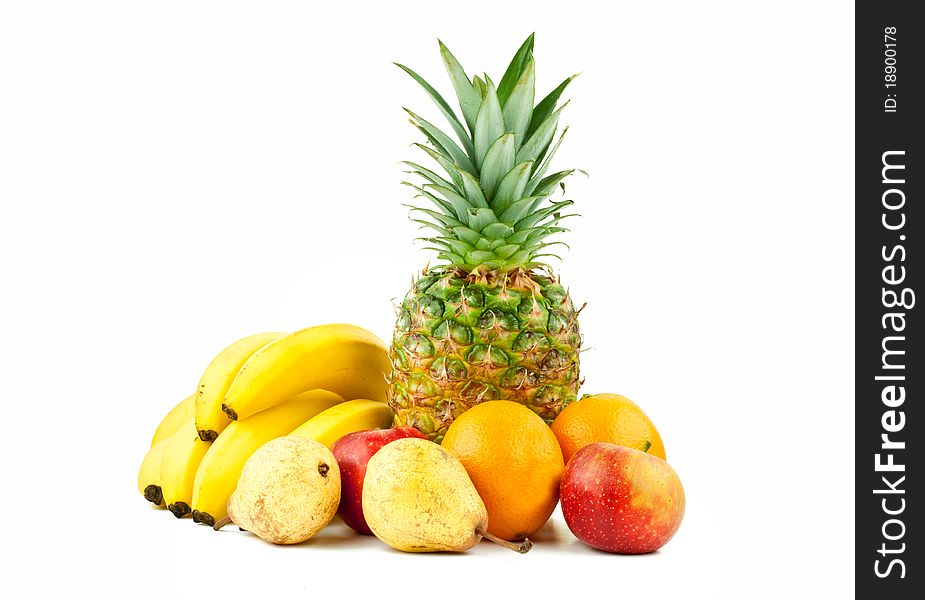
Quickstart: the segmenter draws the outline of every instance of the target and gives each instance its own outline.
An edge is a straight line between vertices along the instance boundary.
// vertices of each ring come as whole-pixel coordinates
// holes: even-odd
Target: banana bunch
[[[390,427],[393,415],[386,403],[386,376],[391,368],[387,347],[377,336],[361,328],[346,323],[312,327],[288,334],[273,332],[247,336],[225,348],[207,365],[195,393],[174,406],[159,424],[139,470],[138,487],[144,498],[157,506],[167,508],[178,518],[191,514],[194,521],[212,525],[226,516],[226,506],[245,462],[264,443],[290,433],[314,439],[330,447],[341,436],[360,430]]]
[[[325,390],[315,389],[298,395],[247,419],[232,422],[215,441],[206,453],[197,471],[193,485],[192,504],[193,508],[192,517],[195,522],[202,522],[211,526],[226,516],[226,503],[235,487],[245,462],[263,444],[277,437],[286,435],[301,424],[328,408],[343,402],[343,397]]]

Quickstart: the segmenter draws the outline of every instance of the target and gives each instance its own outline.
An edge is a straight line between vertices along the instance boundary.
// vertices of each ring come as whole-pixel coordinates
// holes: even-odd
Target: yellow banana
[[[161,467],[161,489],[164,501],[171,512],[179,519],[191,512],[190,504],[192,500],[193,482],[199,465],[211,443],[203,441],[199,438],[194,418],[190,418],[172,437],[167,440]]]
[[[289,433],[298,426],[326,409],[343,402],[343,398],[325,390],[310,390],[246,419],[232,422],[214,442],[206,453],[195,476],[192,499],[192,517],[195,522],[202,522],[212,526],[227,515],[227,501],[236,487],[238,479],[246,461],[264,443]]]
[[[231,421],[222,411],[222,405],[225,395],[242,366],[258,349],[286,334],[278,332],[271,332],[252,335],[241,339],[226,348],[216,356],[203,373],[196,394],[195,405],[196,427],[201,439],[205,441],[213,441]]]
[[[138,486],[139,490],[145,499],[160,507],[164,507],[163,497],[160,484],[161,478],[160,472],[163,458],[169,438],[158,442],[149,449],[142,463],[138,476]]]
[[[313,417],[292,431],[290,435],[305,437],[320,442],[330,449],[339,438],[356,431],[390,427],[393,419],[393,414],[390,408],[386,404],[376,401],[361,399],[356,399],[339,404],[328,409]]]
[[[391,368],[387,347],[382,340],[367,330],[349,324],[331,324],[304,329],[285,336],[265,346],[253,354],[242,367],[227,392],[222,408],[231,419],[244,419],[304,391],[317,388],[329,390],[347,399],[364,398],[386,402],[386,377]]]
[[[155,432],[151,443],[151,447],[164,440],[170,437],[179,429],[182,424],[194,415],[195,403],[195,395],[190,395],[173,407],[161,421]]]

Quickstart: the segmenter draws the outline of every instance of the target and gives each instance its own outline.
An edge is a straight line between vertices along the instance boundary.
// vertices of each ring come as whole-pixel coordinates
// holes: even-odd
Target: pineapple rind
[[[508,277],[492,281],[472,277],[453,269],[436,268],[427,272],[414,283],[401,305],[391,346],[393,368],[389,402],[395,414],[395,426],[414,426],[434,440],[439,442],[454,419],[477,403],[492,400],[511,400],[524,404],[550,423],[568,403],[576,399],[580,382],[579,359],[581,340],[577,318],[578,312],[565,289],[551,278],[534,273],[521,273],[519,281]]]

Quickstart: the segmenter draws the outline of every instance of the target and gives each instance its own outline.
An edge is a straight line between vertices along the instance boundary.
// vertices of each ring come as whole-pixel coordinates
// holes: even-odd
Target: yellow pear
[[[527,552],[533,545],[528,539],[518,545],[486,534],[488,519],[486,508],[461,462],[440,446],[426,439],[406,438],[388,443],[370,458],[363,486],[362,501],[364,515],[371,530],[379,539],[396,549],[407,552],[465,551],[473,547],[484,537],[521,553]]]
[[[216,530],[231,522],[271,543],[280,544],[297,544],[310,538],[327,525],[336,513],[340,498],[341,483],[338,465],[331,451],[321,443],[310,439],[294,436],[284,436],[273,440],[260,447],[245,463],[235,490],[228,502],[228,517],[214,524]]]

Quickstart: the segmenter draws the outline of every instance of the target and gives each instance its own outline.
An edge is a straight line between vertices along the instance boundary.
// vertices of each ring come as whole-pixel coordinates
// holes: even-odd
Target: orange
[[[626,397],[615,394],[598,394],[587,396],[570,404],[557,416],[551,427],[559,442],[566,462],[580,449],[594,442],[607,442],[640,450],[666,460],[665,449],[660,435],[647,415],[634,403]]]
[[[503,539],[520,540],[535,533],[546,523],[558,501],[560,480],[564,469],[562,454],[555,436],[544,420],[524,405],[511,401],[498,400],[483,402],[466,411],[451,424],[441,445],[462,462],[486,507],[488,515],[488,532]]]

